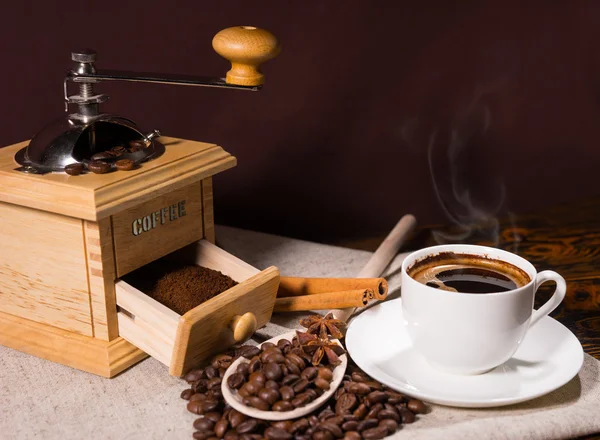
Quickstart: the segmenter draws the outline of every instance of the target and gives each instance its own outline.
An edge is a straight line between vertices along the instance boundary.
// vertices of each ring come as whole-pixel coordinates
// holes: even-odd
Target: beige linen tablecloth
[[[105,379],[31,356],[0,346],[0,439],[168,439],[190,439],[193,431],[192,422],[197,417],[187,412],[184,401],[178,397],[186,384],[180,379],[169,376],[167,367],[153,359],[147,359],[113,379]],[[600,363],[586,354],[582,371],[570,383],[550,394],[526,403],[497,409],[457,409],[431,405],[431,412],[419,418],[414,424],[404,426],[394,437],[400,439],[557,439],[600,432]],[[284,275],[311,276],[355,276],[369,258],[371,253],[306,242],[219,226],[216,237],[220,246],[258,268],[277,265]],[[271,323],[256,334],[258,341],[294,327],[300,315],[275,315]],[[387,270],[391,293],[398,295],[401,254]]]

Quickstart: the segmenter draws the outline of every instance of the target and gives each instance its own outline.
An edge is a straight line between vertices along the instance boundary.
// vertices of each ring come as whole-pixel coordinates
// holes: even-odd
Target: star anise
[[[346,323],[340,320],[334,318],[333,313],[329,313],[325,316],[317,315],[312,315],[300,321],[300,324],[307,329],[307,333],[318,335],[321,339],[326,339],[329,334],[335,339],[339,339],[343,337],[342,331],[346,328]]]
[[[342,346],[328,338],[321,338],[314,334],[304,332],[296,331],[298,338],[303,350],[309,355],[311,356],[311,362],[314,366],[318,366],[322,361],[326,360],[325,364],[337,365],[341,363],[339,357],[346,352],[342,347]]]

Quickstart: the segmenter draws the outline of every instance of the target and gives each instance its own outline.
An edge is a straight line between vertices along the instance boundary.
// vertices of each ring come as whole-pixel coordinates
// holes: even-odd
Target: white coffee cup
[[[502,364],[512,357],[532,325],[555,309],[564,298],[566,291],[565,279],[553,271],[537,272],[533,265],[521,257],[506,251],[489,247],[470,245],[443,245],[426,248],[412,253],[402,263],[402,302],[404,321],[413,346],[433,367],[449,373],[469,375],[484,373]],[[407,272],[415,262],[443,252],[483,256],[509,263],[525,271],[531,280],[528,284],[513,290],[495,293],[473,294],[448,291],[434,288],[421,283],[410,277]],[[535,293],[541,284],[551,280],[556,282],[556,289],[552,297],[538,310],[533,310]]]

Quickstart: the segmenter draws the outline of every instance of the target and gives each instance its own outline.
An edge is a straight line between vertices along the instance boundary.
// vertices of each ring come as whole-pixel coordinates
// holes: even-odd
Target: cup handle
[[[546,281],[556,281],[556,288],[554,293],[550,299],[541,307],[533,312],[530,324],[532,326],[543,317],[547,315],[555,309],[563,300],[566,294],[566,283],[563,277],[554,271],[546,270],[548,271],[543,271],[537,274],[535,281],[535,288],[536,294],[539,287]]]

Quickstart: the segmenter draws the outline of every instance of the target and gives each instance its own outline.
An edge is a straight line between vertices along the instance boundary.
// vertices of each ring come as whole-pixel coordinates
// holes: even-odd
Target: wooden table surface
[[[581,342],[585,351],[600,361],[600,198],[596,198],[557,206],[532,214],[517,216],[466,230],[455,226],[421,226],[402,250],[412,250],[427,246],[454,242],[487,245],[501,248],[519,255],[530,261],[538,271],[551,269],[562,275],[567,280],[567,293],[564,301],[551,315],[571,330]],[[385,237],[381,236],[358,241],[345,242],[336,244],[354,248],[374,251]],[[555,288],[548,283],[539,289],[535,302],[536,309],[547,300]],[[600,439],[600,436],[594,435],[581,438],[586,440]]]

